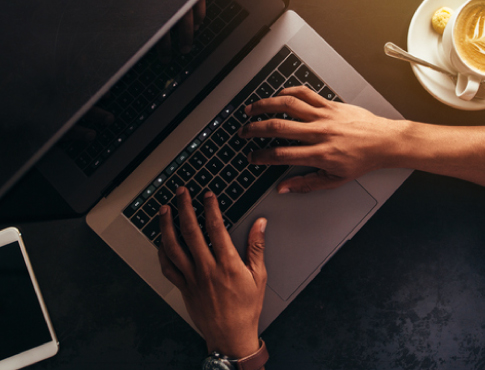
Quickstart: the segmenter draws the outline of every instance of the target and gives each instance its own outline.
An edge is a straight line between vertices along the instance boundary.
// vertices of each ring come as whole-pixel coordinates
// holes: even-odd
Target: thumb
[[[278,193],[282,194],[287,193],[307,193],[318,190],[329,189],[336,188],[351,180],[351,179],[344,178],[328,174],[325,170],[317,170],[319,171],[302,176],[296,176],[281,182],[278,186]]]
[[[265,237],[264,237],[267,220],[264,218],[259,218],[253,225],[249,233],[248,240],[248,244],[246,254],[246,264],[248,268],[253,274],[253,275],[258,282],[265,283],[266,281],[266,269],[264,261]]]

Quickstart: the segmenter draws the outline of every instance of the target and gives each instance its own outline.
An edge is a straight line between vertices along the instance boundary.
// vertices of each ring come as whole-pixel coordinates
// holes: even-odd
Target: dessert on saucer
[[[413,55],[449,70],[448,65],[442,60],[440,51],[441,35],[433,29],[432,21],[431,21],[437,10],[444,8],[452,11],[460,7],[467,0],[424,0],[415,13],[410,24],[408,34],[408,51]],[[455,95],[455,86],[452,80],[447,76],[443,74],[422,66],[412,64],[412,69],[418,80],[427,91],[438,100],[448,105],[458,109],[467,110],[478,110],[485,109],[485,99],[474,99],[470,101],[466,101],[461,99]]]

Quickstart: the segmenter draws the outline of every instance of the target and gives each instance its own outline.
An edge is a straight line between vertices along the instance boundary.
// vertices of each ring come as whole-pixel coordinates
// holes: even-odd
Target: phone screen
[[[0,247],[0,360],[13,356],[51,341],[51,336],[25,262],[18,242],[14,242]]]

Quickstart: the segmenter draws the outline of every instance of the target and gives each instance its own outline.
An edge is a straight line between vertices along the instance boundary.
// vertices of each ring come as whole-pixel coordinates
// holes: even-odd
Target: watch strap
[[[236,366],[238,370],[259,370],[265,365],[269,358],[269,354],[264,341],[260,338],[260,347],[258,351],[253,354],[238,360],[237,359]]]

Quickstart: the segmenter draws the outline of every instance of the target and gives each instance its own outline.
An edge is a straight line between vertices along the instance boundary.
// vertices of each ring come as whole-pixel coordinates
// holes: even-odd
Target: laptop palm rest
[[[348,238],[354,229],[378,203],[356,180],[336,189],[319,191],[308,194],[278,194],[274,191],[269,194],[232,234],[234,240],[247,240],[247,234],[253,222],[259,217],[267,217],[265,260],[268,273],[268,285],[285,301],[325,262],[329,259]]]

